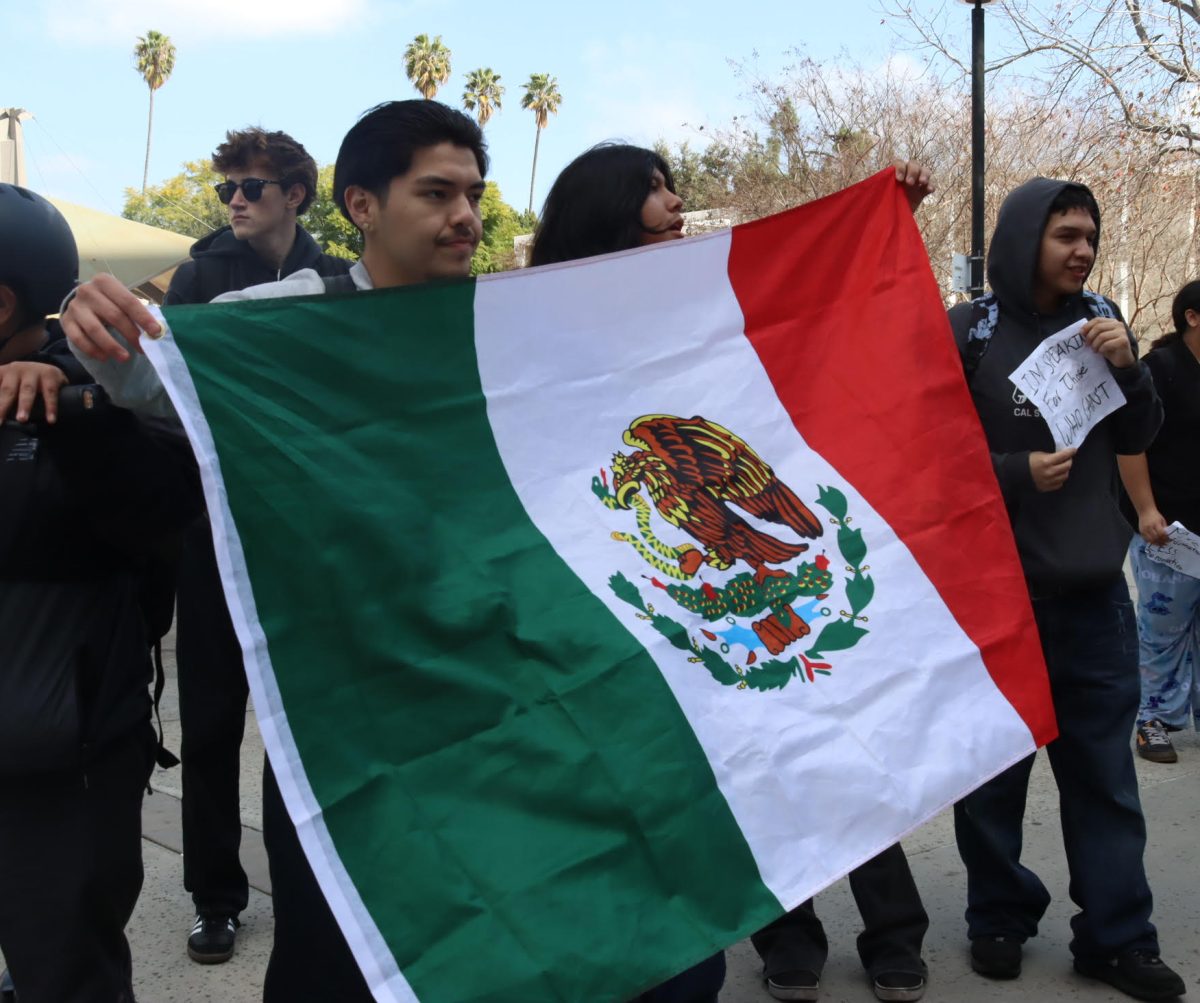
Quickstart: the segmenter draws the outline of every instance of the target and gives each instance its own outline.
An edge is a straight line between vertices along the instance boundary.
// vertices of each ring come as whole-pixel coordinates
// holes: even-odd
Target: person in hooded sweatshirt
[[[1069,892],[1079,911],[1071,920],[1074,969],[1142,1000],[1172,999],[1185,991],[1183,980],[1161,961],[1143,860],[1146,834],[1129,740],[1139,702],[1138,635],[1122,564],[1132,531],[1118,508],[1117,455],[1140,453],[1152,442],[1163,417],[1150,374],[1136,356],[1136,343],[1114,303],[1084,288],[1095,261],[1100,231],[1100,212],[1091,191],[1079,184],[1036,177],[1012,191],[1002,204],[987,258],[990,295],[950,309],[950,319],[972,396],[982,422],[1022,562],[1047,664],[1060,736],[1046,747],[1060,794],[1061,825],[1071,878]],[[1019,976],[1023,941],[1034,935],[1051,898],[1041,880],[1020,862],[1026,794],[1034,756],[1027,757],[966,797],[955,806],[956,838],[968,875],[967,920],[973,970],[992,979]],[[1050,429],[1038,411],[1007,377],[1046,337],[1083,318],[1085,340],[1102,356],[1127,402],[1090,431],[1077,448],[1056,451]]]
[[[203,516],[184,533],[177,583],[177,652],[182,740],[184,885],[191,893],[197,914],[186,943],[189,956],[198,963],[221,963],[232,957],[239,915],[248,903],[248,880],[239,858],[240,835],[239,764],[248,695],[240,648],[223,596],[207,516]],[[213,154],[213,167],[226,178],[215,187],[228,212],[229,224],[197,242],[171,280],[164,305],[207,303],[219,295],[278,280],[308,268],[325,277],[346,274],[353,262],[322,253],[312,236],[296,222],[316,196],[317,166],[303,146],[286,133],[253,128],[230,132]]]

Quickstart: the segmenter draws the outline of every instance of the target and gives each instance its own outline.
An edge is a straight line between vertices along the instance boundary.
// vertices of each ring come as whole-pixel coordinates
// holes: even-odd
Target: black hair
[[[668,164],[653,150],[620,143],[604,143],[593,147],[576,158],[559,175],[550,189],[534,236],[530,265],[542,265],[623,250],[639,246],[646,231],[641,216],[654,171],[661,171],[669,191],[675,192],[674,180]]]
[[[1185,314],[1188,309],[1200,314],[1200,280],[1194,280],[1185,284],[1177,293],[1172,302],[1171,314],[1175,330],[1161,336],[1153,341],[1150,346],[1151,349],[1161,347],[1182,337],[1188,326]]]
[[[383,199],[392,179],[408,172],[416,151],[446,142],[468,149],[473,153],[481,175],[486,176],[489,162],[482,131],[472,118],[439,102],[423,99],[383,102],[365,112],[343,139],[335,165],[333,185],[334,198],[343,215],[349,220],[350,215],[345,204],[345,191],[350,186],[358,186]]]
[[[1098,245],[1100,227],[1100,211],[1096,199],[1087,187],[1077,184],[1066,184],[1051,203],[1047,213],[1047,224],[1053,215],[1067,212],[1073,209],[1083,209],[1087,211],[1096,226],[1096,236],[1093,242],[1093,247]]]

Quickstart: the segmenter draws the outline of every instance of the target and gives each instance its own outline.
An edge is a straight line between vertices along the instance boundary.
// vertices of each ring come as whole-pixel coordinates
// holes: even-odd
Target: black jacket
[[[1038,178],[1017,187],[1003,203],[987,257],[988,281],[998,300],[999,316],[991,341],[970,380],[971,392],[985,432],[1026,575],[1034,595],[1082,590],[1109,584],[1118,577],[1132,532],[1120,513],[1116,453],[1140,453],[1151,443],[1162,420],[1162,410],[1145,364],[1111,371],[1128,402],[1093,429],[1079,448],[1064,487],[1046,494],[1036,491],[1028,465],[1031,451],[1054,452],[1055,446],[1048,425],[1007,377],[1044,338],[1091,314],[1082,296],[1069,297],[1054,316],[1039,315],[1035,305],[1034,282],[1040,245],[1051,203],[1068,183]],[[972,315],[971,304],[959,304],[948,312],[959,351],[964,351]]]
[[[196,470],[187,442],[175,428],[149,425],[124,409],[100,408],[85,414],[63,415],[55,425],[0,423],[0,777],[26,776],[51,771],[85,769],[89,759],[149,720],[151,666],[143,591],[159,545],[196,517],[202,502]],[[25,360],[51,363],[64,371],[72,385],[92,382],[60,339]]]
[[[273,269],[256,254],[247,242],[237,239],[228,225],[196,242],[191,249],[191,260],[179,266],[172,279],[163,305],[208,303],[219,294],[285,278],[299,270],[311,268],[323,276],[333,276],[347,273],[354,262],[322,253],[310,234],[297,224],[295,241],[281,269]]]

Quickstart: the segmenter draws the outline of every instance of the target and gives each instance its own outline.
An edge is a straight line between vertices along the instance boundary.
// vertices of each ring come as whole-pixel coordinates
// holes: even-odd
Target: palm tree
[[[525,92],[520,107],[534,111],[536,124],[535,144],[528,210],[531,214],[532,208],[537,156],[541,130],[545,128],[550,114],[557,114],[562,100],[555,78],[547,74],[536,74],[531,74],[530,80],[522,86]]]
[[[464,107],[469,111],[475,111],[477,120],[481,128],[485,126],[494,112],[501,110],[501,103],[505,88],[500,83],[501,77],[490,68],[484,68],[471,71],[467,74],[463,98]]]
[[[431,99],[436,95],[438,88],[448,80],[451,70],[451,52],[442,42],[440,34],[431,40],[427,34],[418,34],[404,51],[405,71],[408,78],[425,99]]]
[[[146,190],[151,142],[154,94],[169,78],[175,65],[176,51],[169,37],[156,31],[150,30],[143,36],[138,38],[134,51],[136,68],[149,87],[150,94],[146,149],[142,190]]]

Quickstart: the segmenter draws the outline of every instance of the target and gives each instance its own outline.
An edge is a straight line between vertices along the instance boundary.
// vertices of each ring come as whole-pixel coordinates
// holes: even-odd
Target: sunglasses
[[[257,202],[261,197],[266,185],[275,184],[282,186],[282,182],[257,178],[248,178],[240,182],[226,181],[213,186],[221,203],[225,205],[229,204],[240,187],[247,202]]]

